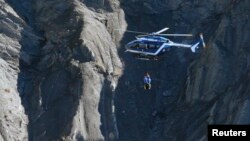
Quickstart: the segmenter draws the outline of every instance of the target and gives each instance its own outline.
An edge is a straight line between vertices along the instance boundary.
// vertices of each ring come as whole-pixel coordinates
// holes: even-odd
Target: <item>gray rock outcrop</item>
[[[0,18],[1,16],[0,25],[1,23],[0,30],[0,73],[0,105],[1,103],[0,110],[0,141],[15,140],[27,140],[27,126],[28,122],[27,117],[25,114],[23,106],[21,104],[21,100],[17,88],[17,84],[18,74],[19,70],[18,65],[19,54],[21,46],[19,42],[21,39],[22,30],[26,27],[25,23],[13,9],[13,8],[2,0],[0,0]]]

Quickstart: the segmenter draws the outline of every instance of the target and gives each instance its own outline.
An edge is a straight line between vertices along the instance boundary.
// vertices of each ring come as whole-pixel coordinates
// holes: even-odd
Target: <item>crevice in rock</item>
[[[109,81],[107,77],[106,78],[103,83],[100,99],[99,108],[98,107],[100,114],[101,112],[101,128],[100,126],[103,136],[104,134],[105,140],[106,141],[114,141],[118,139],[119,133],[117,129],[114,105],[114,96],[115,94],[113,90],[112,92],[111,86],[110,88],[111,84],[110,79]]]

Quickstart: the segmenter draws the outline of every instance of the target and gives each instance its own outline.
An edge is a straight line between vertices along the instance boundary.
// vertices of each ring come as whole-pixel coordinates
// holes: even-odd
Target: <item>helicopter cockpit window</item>
[[[127,44],[127,48],[132,48],[130,49],[135,48],[139,48],[139,43],[137,42],[133,42],[135,43],[132,43],[128,45]]]

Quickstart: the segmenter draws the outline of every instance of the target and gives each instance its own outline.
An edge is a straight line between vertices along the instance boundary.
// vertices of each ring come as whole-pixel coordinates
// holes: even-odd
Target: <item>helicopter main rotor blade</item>
[[[146,32],[141,32],[129,30],[124,31],[127,32],[142,34],[150,34]]]
[[[136,37],[138,38],[143,37],[154,36],[154,35],[149,34],[146,34],[142,35],[137,35]]]
[[[125,30],[124,32],[127,32],[140,34],[150,34],[146,32],[141,32],[129,30]],[[122,30],[116,29],[114,30],[118,30],[120,31]]]
[[[164,28],[152,34],[159,34],[169,29],[167,26],[166,28]]]
[[[165,36],[189,36],[189,37],[194,35],[190,34],[158,34],[156,35]]]

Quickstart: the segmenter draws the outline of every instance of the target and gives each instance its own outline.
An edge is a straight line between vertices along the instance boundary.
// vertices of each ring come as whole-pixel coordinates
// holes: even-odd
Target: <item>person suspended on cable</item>
[[[144,77],[144,89],[147,90],[151,89],[151,79],[149,73],[146,73]]]

